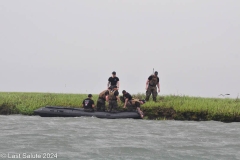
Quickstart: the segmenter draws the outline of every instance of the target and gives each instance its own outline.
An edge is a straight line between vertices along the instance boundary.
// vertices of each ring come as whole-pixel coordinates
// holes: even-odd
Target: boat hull
[[[124,111],[122,112],[96,112],[98,111],[92,112],[86,112],[82,109],[84,108],[73,108],[54,106],[46,106],[48,107],[43,107],[36,110],[34,110],[34,115],[38,115],[42,117],[82,117],[80,116],[93,117],[111,119],[130,118],[137,119],[141,119],[140,115],[136,112],[135,111],[131,112]]]

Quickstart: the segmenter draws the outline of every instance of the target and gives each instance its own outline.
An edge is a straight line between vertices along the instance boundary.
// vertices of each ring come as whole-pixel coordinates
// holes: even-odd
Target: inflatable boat
[[[38,115],[42,117],[79,117],[84,116],[102,118],[111,119],[130,118],[137,119],[141,119],[140,115],[136,112],[135,111],[129,112],[130,111],[114,112],[100,112],[96,111],[92,112],[86,112],[82,109],[84,108],[73,108],[54,106],[45,106],[47,107],[40,108],[36,110],[34,110],[34,115]]]

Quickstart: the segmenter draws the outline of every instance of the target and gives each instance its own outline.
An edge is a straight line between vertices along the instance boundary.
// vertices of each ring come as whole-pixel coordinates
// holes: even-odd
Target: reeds
[[[237,96],[237,99],[223,98],[205,98],[185,96],[167,95],[169,96],[158,96],[157,102],[150,101],[142,105],[141,107],[145,114],[147,119],[164,119],[187,120],[209,120],[232,121],[240,121],[240,101]],[[50,93],[32,93],[10,92],[0,92],[0,114],[15,114],[32,115],[34,110],[48,105],[54,106],[75,107],[75,108],[82,107],[82,103],[83,99],[87,98],[87,94],[72,94]],[[136,97],[134,98],[144,99],[146,95],[142,94],[136,94],[132,96]],[[93,99],[96,103],[98,95],[93,95]],[[120,109],[124,104],[119,103]]]

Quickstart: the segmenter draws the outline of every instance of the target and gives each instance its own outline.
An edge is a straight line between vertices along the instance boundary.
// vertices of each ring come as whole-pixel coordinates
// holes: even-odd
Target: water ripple
[[[0,122],[1,130],[0,139],[1,143],[0,148],[1,153],[58,153],[58,159],[101,159],[144,160],[160,159],[169,160],[203,159],[210,160],[214,159],[219,160],[225,160],[229,159],[234,160],[240,159],[240,143],[239,139],[240,123],[224,123],[212,121],[199,122],[187,121],[155,121],[127,119],[100,119],[91,117],[63,118],[60,117],[46,118],[35,116],[12,115],[10,116],[0,116]]]

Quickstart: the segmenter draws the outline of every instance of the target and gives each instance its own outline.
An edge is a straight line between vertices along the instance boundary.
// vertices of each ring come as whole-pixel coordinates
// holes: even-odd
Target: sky
[[[158,71],[160,80],[160,95],[180,95],[206,97],[219,97],[219,94],[230,94],[228,98],[236,98],[240,92],[240,0],[125,0],[51,0],[47,1],[37,0],[11,0],[1,0],[0,9],[0,92],[34,92],[98,94],[107,87],[107,83],[112,71],[116,71],[120,81],[120,91],[125,90],[132,94],[145,93],[145,87],[147,79],[153,71]]]

